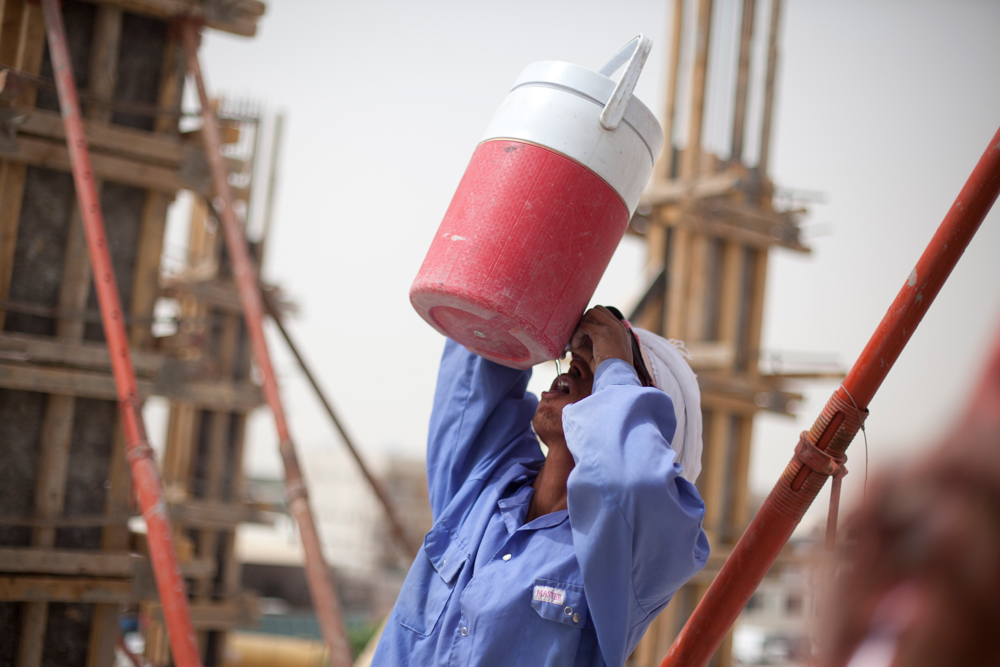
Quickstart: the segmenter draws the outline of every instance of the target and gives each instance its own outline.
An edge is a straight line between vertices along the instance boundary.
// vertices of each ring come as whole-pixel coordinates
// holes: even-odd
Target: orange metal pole
[[[824,469],[824,458],[840,461],[866,415],[868,405],[945,282],[1000,193],[1000,134],[998,130],[894,301],[840,388],[835,392],[810,431],[804,433],[793,458],[661,663],[661,667],[698,667],[706,665],[825,482],[826,477],[837,470],[834,464]]]
[[[299,527],[306,559],[305,570],[319,624],[334,667],[350,667],[352,660],[350,648],[334,584],[322,553],[319,537],[308,501],[308,494],[286,420],[262,325],[264,310],[257,276],[249,254],[247,240],[237,219],[232,204],[233,200],[228,181],[228,172],[220,151],[221,145],[217,119],[210,105],[197,54],[199,34],[197,24],[190,20],[183,20],[180,25],[188,71],[197,86],[203,123],[201,131],[217,197],[216,208],[220,215],[229,254],[256,363],[263,377],[263,394],[274,416],[285,473],[289,508]]]
[[[412,540],[407,534],[400,518],[384,486],[370,471],[337,415],[332,405],[321,388],[310,367],[301,354],[296,344],[286,329],[279,312],[268,295],[263,292],[263,303],[272,320],[278,328],[289,348],[328,414],[363,475],[369,483],[384,509],[398,543],[406,550],[410,557],[416,557],[421,545]]]
[[[115,382],[126,440],[126,448],[136,493],[146,522],[150,556],[161,601],[175,663],[183,667],[201,667],[201,662],[188,607],[184,581],[180,574],[158,473],[146,436],[141,414],[141,400],[136,381],[99,199],[96,190],[68,49],[64,24],[57,0],[41,0],[49,46],[72,166],[73,177],[93,271],[95,289],[97,294]]]

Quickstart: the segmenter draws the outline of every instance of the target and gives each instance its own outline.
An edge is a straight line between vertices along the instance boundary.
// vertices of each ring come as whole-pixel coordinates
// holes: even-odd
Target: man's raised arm
[[[464,481],[478,477],[487,478],[500,462],[509,456],[532,447],[537,451],[537,443],[531,434],[529,425],[538,400],[526,391],[530,371],[514,370],[486,360],[469,352],[449,338],[446,342],[439,372],[429,430],[427,449],[427,467],[431,506],[435,519],[440,515]]]

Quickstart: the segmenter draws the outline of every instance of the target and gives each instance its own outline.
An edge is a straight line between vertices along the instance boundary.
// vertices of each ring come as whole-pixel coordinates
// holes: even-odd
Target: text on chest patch
[[[560,605],[564,603],[567,591],[549,586],[535,585],[533,593],[533,601],[540,601]]]

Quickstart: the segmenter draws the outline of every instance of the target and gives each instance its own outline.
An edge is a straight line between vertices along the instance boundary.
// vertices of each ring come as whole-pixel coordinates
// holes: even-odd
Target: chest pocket
[[[534,581],[532,592],[532,607],[542,618],[572,627],[581,628],[585,627],[588,616],[588,607],[583,587],[579,585],[575,585],[547,579],[539,578]]]
[[[396,607],[396,613],[401,625],[423,636],[430,635],[434,630],[452,594],[459,573],[471,555],[466,546],[444,526],[436,526],[425,538],[422,553],[411,568],[400,593]]]
[[[533,581],[531,591],[531,610],[525,610],[528,616],[524,625],[517,667],[534,667],[541,663],[551,667],[570,667],[575,664],[604,664],[594,658],[596,647],[596,636],[592,626],[587,628],[589,612],[586,597],[582,586],[544,578],[538,578]]]

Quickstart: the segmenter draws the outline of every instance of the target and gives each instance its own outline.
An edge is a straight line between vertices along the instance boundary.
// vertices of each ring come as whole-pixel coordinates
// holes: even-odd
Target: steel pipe
[[[265,307],[316,394],[363,475],[369,483],[385,511],[394,535],[401,547],[412,557],[416,556],[421,545],[412,540],[407,534],[400,518],[383,484],[370,471],[341,422],[332,405],[313,374],[310,367],[301,354],[296,344],[284,326],[281,315],[266,292],[262,292]]]
[[[149,550],[175,664],[184,667],[201,667],[201,662],[187,600],[185,585],[179,569],[160,478],[147,440],[141,413],[142,404],[135,377],[121,303],[83,126],[64,25],[57,0],[41,0],[48,42],[66,134],[74,181],[100,308],[102,322],[108,347],[126,442],[126,450],[136,494],[146,522]]]
[[[809,432],[802,434],[806,441],[832,457],[841,457],[860,426],[867,407],[1000,193],[1000,134],[998,130],[891,306],[841,386],[834,394]],[[789,464],[661,663],[661,667],[699,667],[707,664],[825,482],[826,476],[817,473],[796,456]]]
[[[305,571],[318,621],[333,667],[349,667],[352,663],[350,646],[333,580],[324,559],[304,480],[289,430],[262,326],[264,313],[258,278],[249,253],[247,240],[233,208],[233,199],[228,180],[228,171],[221,152],[221,140],[216,116],[210,104],[198,58],[199,27],[193,20],[182,20],[180,24],[183,45],[188,71],[196,85],[201,107],[202,126],[201,134],[212,176],[216,198],[215,207],[219,214],[249,336],[255,362],[262,376],[264,397],[273,414],[280,443],[279,447],[285,471],[286,490],[290,512],[298,524],[305,554]]]

